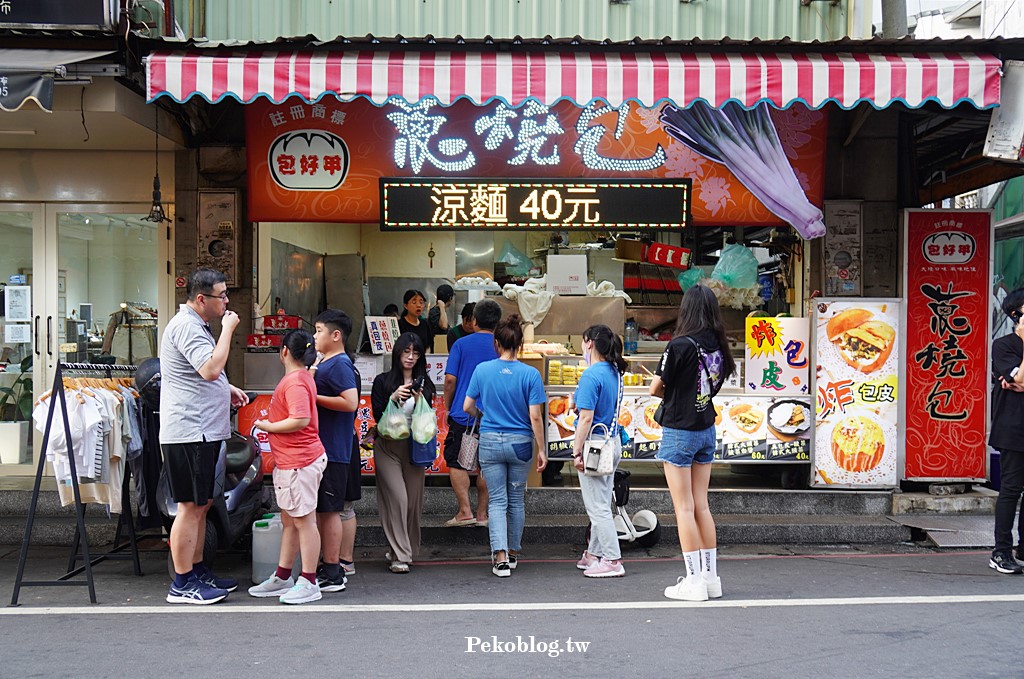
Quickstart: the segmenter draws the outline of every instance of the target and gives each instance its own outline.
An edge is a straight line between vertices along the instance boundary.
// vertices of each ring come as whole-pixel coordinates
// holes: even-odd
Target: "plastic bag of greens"
[[[410,436],[410,431],[407,419],[401,407],[392,399],[388,399],[388,403],[386,407],[380,422],[377,425],[378,433],[386,438],[398,440],[405,439]]]
[[[737,244],[729,244],[723,249],[719,260],[712,273],[712,277],[721,281],[729,288],[747,288],[757,285],[758,269],[758,262],[752,251],[744,246]]]
[[[437,418],[435,413],[422,395],[418,395],[414,408],[411,427],[413,440],[421,444],[426,444],[436,437],[437,433]]]
[[[680,273],[677,277],[677,279],[681,288],[684,292],[695,285],[697,285],[704,276],[702,268],[694,267]]]

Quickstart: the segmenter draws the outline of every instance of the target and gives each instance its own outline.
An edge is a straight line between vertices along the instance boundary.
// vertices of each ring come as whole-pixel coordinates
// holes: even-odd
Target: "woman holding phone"
[[[422,512],[425,472],[423,467],[411,464],[409,439],[395,440],[378,435],[373,447],[379,513],[384,531],[391,548],[388,557],[390,562],[389,569],[394,573],[407,573],[420,548],[420,519]],[[389,400],[400,406],[410,425],[417,396],[422,396],[431,405],[436,389],[427,376],[423,342],[415,333],[404,333],[396,340],[392,353],[391,369],[376,376],[371,390],[371,406],[375,421],[381,421]]]

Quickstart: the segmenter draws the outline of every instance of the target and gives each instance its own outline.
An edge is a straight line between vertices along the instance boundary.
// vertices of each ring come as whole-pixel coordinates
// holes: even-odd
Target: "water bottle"
[[[638,347],[638,331],[635,319],[631,318],[626,321],[624,336],[624,352],[627,354],[633,354],[637,353]]]

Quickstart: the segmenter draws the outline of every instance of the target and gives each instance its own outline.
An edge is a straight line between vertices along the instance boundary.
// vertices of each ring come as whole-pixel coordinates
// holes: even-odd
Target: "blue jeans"
[[[603,557],[608,560],[617,560],[621,558],[620,546],[612,512],[612,502],[614,475],[614,474],[603,476],[588,476],[582,473],[578,475],[583,501],[591,523],[590,540],[586,551],[592,555]],[[617,468],[621,459],[621,447],[617,439],[614,467]]]
[[[528,472],[533,453],[533,436],[492,432],[481,432],[478,450],[480,468],[486,482],[489,495],[488,512],[488,527],[492,554],[499,551],[520,551],[522,534],[525,522],[525,494]]]
[[[662,431],[662,439],[656,459],[680,467],[688,468],[693,464],[710,464],[713,460],[716,447],[716,434],[714,425],[704,430],[694,431],[664,427]]]

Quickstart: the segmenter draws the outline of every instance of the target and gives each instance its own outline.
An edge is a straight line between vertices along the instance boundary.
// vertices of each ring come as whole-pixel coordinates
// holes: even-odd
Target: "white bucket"
[[[263,518],[254,522],[252,528],[252,570],[251,579],[254,584],[260,584],[275,573],[279,562],[283,525],[279,514],[275,514],[267,518]],[[293,565],[293,576],[297,578],[301,570],[301,556],[297,556]]]

